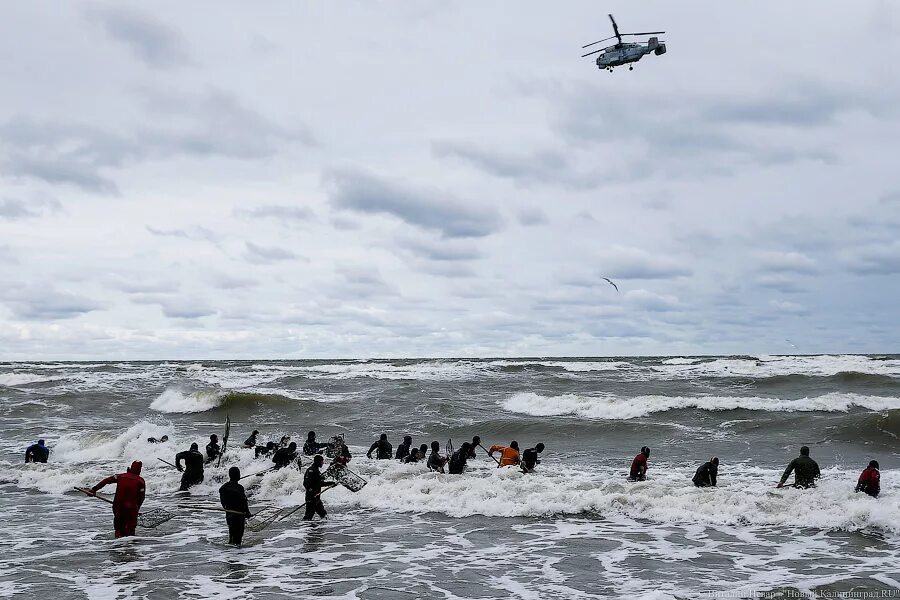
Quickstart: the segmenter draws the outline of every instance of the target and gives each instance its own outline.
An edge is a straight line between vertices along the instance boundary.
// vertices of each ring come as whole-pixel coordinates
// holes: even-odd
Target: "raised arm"
[[[789,464],[785,470],[777,487],[782,487],[793,471],[794,472],[796,459],[793,459]]]
[[[113,483],[117,483],[117,475],[113,475],[104,479],[100,482],[91,488],[91,491],[95,493],[107,485]]]

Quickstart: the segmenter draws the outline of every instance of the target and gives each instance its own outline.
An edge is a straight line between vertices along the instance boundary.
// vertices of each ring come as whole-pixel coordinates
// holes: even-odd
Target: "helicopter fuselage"
[[[647,44],[633,43],[621,43],[605,48],[603,52],[597,57],[596,62],[598,68],[607,69],[639,61],[644,56],[653,52],[658,55],[665,53],[665,44],[659,43],[657,38],[651,38]]]

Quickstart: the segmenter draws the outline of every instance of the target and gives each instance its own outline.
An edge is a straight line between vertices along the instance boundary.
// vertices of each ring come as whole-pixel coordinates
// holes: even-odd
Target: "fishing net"
[[[272,507],[269,507],[262,510],[250,519],[246,521],[246,529],[247,529],[253,532],[259,532],[265,529],[276,520],[286,513],[288,509]]]
[[[367,481],[344,466],[337,463],[332,463],[324,474],[325,478],[336,482],[353,492],[359,492],[367,483]]]
[[[337,457],[340,453],[340,451],[344,444],[344,434],[338,434],[333,436],[332,436],[325,450],[325,455],[329,458],[333,458]]]
[[[177,516],[175,513],[158,508],[141,512],[138,518],[138,525],[143,528],[153,529]]]

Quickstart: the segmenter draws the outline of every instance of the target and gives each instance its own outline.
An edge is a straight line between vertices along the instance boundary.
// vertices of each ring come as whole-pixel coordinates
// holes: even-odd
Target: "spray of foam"
[[[169,387],[150,404],[150,409],[164,413],[189,413],[202,412],[219,407],[224,400],[228,392],[220,389],[188,392],[176,387]]]
[[[755,397],[718,397],[640,396],[632,398],[620,398],[612,396],[581,396],[570,394],[555,396],[544,396],[531,392],[521,392],[513,395],[501,403],[502,407],[509,412],[534,416],[558,416],[569,415],[591,419],[622,420],[646,416],[653,413],[690,408],[712,411],[734,410],[738,409],[783,412],[846,412],[854,406],[874,411],[880,411],[900,409],[900,398],[831,393],[816,397],[791,400]]]

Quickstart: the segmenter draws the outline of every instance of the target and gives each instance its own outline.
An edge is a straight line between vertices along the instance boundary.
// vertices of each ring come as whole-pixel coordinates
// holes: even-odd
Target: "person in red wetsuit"
[[[647,461],[650,455],[650,448],[646,446],[641,448],[641,452],[634,458],[632,462],[628,479],[630,481],[642,481],[646,479]]]
[[[108,484],[115,483],[117,487],[113,502],[115,538],[135,535],[135,530],[138,518],[139,510],[145,498],[145,480],[140,476],[142,461],[134,461],[125,473],[109,476],[91,488],[92,495]]]
[[[857,493],[861,491],[872,497],[877,497],[880,492],[880,478],[879,463],[873,459],[859,477],[855,490]]]

